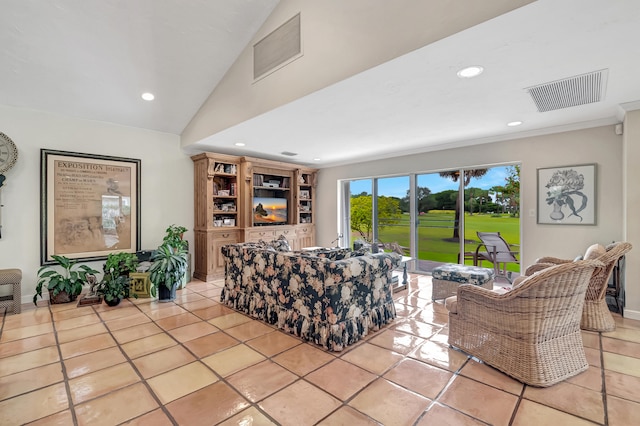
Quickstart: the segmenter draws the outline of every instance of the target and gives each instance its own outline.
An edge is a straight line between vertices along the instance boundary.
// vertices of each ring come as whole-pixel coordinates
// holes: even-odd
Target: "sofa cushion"
[[[593,260],[598,258],[607,252],[604,246],[600,244],[592,244],[586,251],[584,257],[585,260]]]
[[[288,252],[292,251],[290,245],[288,241],[284,235],[280,235],[277,239],[271,242],[271,246],[277,250],[277,251]]]

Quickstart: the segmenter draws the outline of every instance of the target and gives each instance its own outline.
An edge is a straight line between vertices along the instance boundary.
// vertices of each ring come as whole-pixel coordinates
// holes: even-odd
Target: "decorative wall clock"
[[[14,166],[17,160],[18,156],[18,151],[16,146],[14,142],[4,133],[0,132],[0,174],[3,174]]]

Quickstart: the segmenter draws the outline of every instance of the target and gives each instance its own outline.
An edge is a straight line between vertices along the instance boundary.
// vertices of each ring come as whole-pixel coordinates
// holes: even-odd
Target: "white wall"
[[[0,106],[0,130],[12,138],[19,150],[18,163],[5,174],[7,178],[2,189],[2,237],[0,241],[0,268],[20,268],[23,274],[22,285],[22,303],[30,303],[34,293],[40,260],[40,148],[141,159],[141,245],[143,249],[154,248],[160,244],[167,226],[175,223],[189,228],[186,237],[193,247],[193,164],[190,158],[181,152],[179,136],[100,122],[84,120],[27,110]],[[93,268],[101,270],[103,262],[90,262]]]
[[[318,181],[318,206],[322,206],[323,214],[317,215],[317,245],[328,245],[335,237],[337,230],[337,180],[342,179],[427,172],[460,167],[477,166],[521,162],[521,243],[522,265],[530,265],[536,258],[547,255],[563,258],[574,258],[594,242],[609,243],[614,240],[621,240],[623,236],[622,191],[622,137],[615,134],[613,125],[596,128],[439,151],[431,152],[324,169],[320,171]],[[597,226],[555,225],[537,225],[535,216],[536,204],[537,168],[585,164],[597,163]]]

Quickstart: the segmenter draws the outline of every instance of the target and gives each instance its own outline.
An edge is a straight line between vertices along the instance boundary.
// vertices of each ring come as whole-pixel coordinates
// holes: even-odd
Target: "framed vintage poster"
[[[538,169],[537,200],[537,224],[586,225],[596,225],[596,164],[584,164],[586,165],[567,166]]]
[[[140,250],[140,198],[141,160],[126,158],[41,149],[41,265],[56,263],[50,258],[53,254],[83,261],[106,259],[107,255],[114,252],[135,252]]]

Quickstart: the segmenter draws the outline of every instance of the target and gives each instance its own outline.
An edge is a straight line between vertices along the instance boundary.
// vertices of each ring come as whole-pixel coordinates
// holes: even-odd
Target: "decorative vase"
[[[560,204],[554,201],[553,206],[553,210],[549,215],[551,219],[556,220],[562,220],[564,217],[564,213],[562,212]]]
[[[178,283],[176,282],[170,289],[162,282],[158,287],[158,302],[169,302],[175,300],[176,296],[176,291]]]
[[[105,303],[109,306],[114,307],[112,306],[116,306],[120,303],[121,299],[119,298],[115,298],[110,301],[109,301],[105,299]]]

